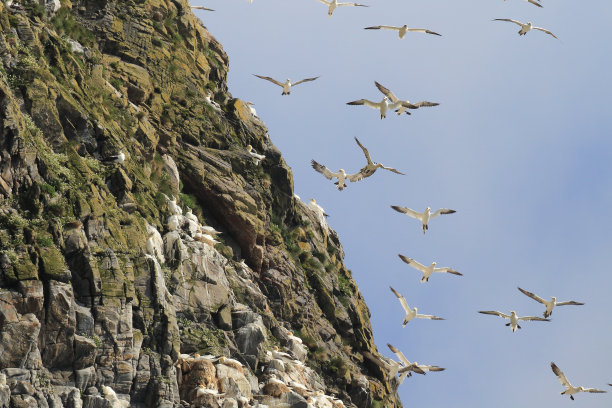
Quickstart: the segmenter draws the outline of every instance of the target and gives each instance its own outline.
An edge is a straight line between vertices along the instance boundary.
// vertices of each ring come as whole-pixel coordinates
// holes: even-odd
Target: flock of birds
[[[436,102],[422,101],[413,103],[408,100],[399,98],[386,87],[375,81],[375,85],[384,97],[378,102],[363,98],[348,102],[348,105],[369,107],[379,111],[381,120],[385,118],[388,111],[394,111],[399,115],[405,114],[410,115],[410,110],[440,105]],[[347,187],[347,182],[356,182],[372,176],[380,168],[402,175],[405,174],[395,169],[372,161],[368,149],[355,137],[356,142],[363,152],[367,161],[366,165],[356,173],[347,174],[343,168],[335,172],[314,160],[310,161],[313,169],[329,180],[336,179],[335,184],[340,192]],[[544,317],[530,316],[518,316],[514,310],[508,314],[494,310],[479,311],[479,313],[501,317],[510,321],[506,324],[514,332],[521,328],[520,321],[549,321],[553,310],[556,306],[573,305],[585,305],[581,302],[571,301],[557,301],[556,297],[547,300],[519,287],[520,292],[545,306]],[[409,361],[402,352],[389,343],[388,348],[396,355],[399,361],[388,361],[383,364],[392,377],[398,374],[400,383],[414,372],[422,375],[432,371],[441,371],[445,368],[431,365],[424,365]],[[406,207],[390,206],[395,210],[419,221],[424,235],[428,229],[430,220],[439,216],[455,213],[452,209],[442,208],[432,212],[429,206],[422,213]],[[400,259],[423,274],[420,282],[427,283],[432,273],[443,273],[462,276],[461,273],[449,267],[440,267],[434,262],[427,266],[399,253]],[[608,391],[595,388],[574,387],[555,363],[551,361],[551,368],[565,389],[561,394],[567,395],[573,400],[575,394],[580,392],[603,393]],[[410,308],[405,298],[393,288],[389,288],[398,299],[405,313],[402,324],[403,328],[413,319],[445,320],[440,317],[419,313],[416,307]],[[387,30],[397,32],[399,39],[403,39],[407,33],[414,32],[442,36],[437,32],[424,28],[411,28],[406,25],[401,26],[379,25],[364,28],[368,30]],[[268,76],[254,75],[259,78],[268,81],[282,88],[282,95],[290,95],[292,87],[300,84],[317,80],[319,76],[304,79],[294,82],[288,79],[283,82]],[[522,36],[533,30],[538,30],[557,38],[550,30],[535,26],[530,22],[524,23],[513,19],[497,18],[492,20],[510,22],[520,26],[518,34]],[[331,17],[336,9],[343,6],[368,7],[364,4],[334,0],[317,0],[328,7],[328,16]],[[323,225],[326,214],[323,208],[312,199],[308,207],[315,212]],[[266,157],[255,153],[250,145],[246,149],[257,165]],[[524,0],[538,7],[543,7],[540,0]],[[254,117],[256,114],[249,101],[248,104]]]

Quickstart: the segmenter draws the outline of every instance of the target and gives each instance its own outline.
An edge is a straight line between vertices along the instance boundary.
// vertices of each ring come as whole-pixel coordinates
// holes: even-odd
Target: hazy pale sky
[[[295,191],[306,202],[313,197],[324,207],[346,250],[346,261],[369,305],[376,343],[383,354],[394,357],[386,346],[387,341],[401,349],[409,360],[446,367],[447,371],[409,378],[398,389],[405,406],[486,407],[557,406],[601,408],[612,405],[612,394],[578,394],[574,402],[559,394],[563,389],[549,367],[553,360],[573,384],[610,390],[612,379],[612,322],[609,303],[612,282],[612,125],[609,97],[612,90],[612,3],[605,1],[542,0],[543,9],[521,0],[358,0],[371,7],[341,7],[328,19],[326,6],[315,0],[199,0],[195,3],[217,11],[196,13],[222,45],[230,58],[229,89],[233,96],[252,102],[294,173]],[[341,191],[309,166],[312,158],[335,171],[341,168],[353,174],[366,163],[355,136],[369,149],[372,159],[408,174],[404,176],[382,171]],[[516,311],[520,315],[541,315],[544,307],[520,293],[517,285],[546,298],[582,301],[587,305],[555,308],[551,322],[524,322],[520,331],[512,333],[502,318],[477,314],[478,310]],[[383,121],[376,110],[345,103],[362,98],[381,100],[375,79],[403,99],[437,101],[440,106],[412,111],[412,116],[389,114]],[[453,208],[458,213],[434,219],[424,237],[419,222],[392,210],[390,204],[421,210],[428,206]],[[464,277],[436,274],[425,285],[419,282],[422,274],[399,260],[399,252],[426,265],[434,261],[464,273]],[[402,329],[403,311],[388,285],[403,293],[409,305],[424,313],[445,317],[446,321],[413,321]],[[412,32],[401,41],[394,32],[362,29],[370,25],[405,25],[438,31],[442,37]],[[251,74],[297,80],[320,75],[319,80],[295,86],[290,96],[280,96],[282,89]],[[560,40],[535,30],[519,37],[519,26],[493,18],[512,18],[552,30]]]

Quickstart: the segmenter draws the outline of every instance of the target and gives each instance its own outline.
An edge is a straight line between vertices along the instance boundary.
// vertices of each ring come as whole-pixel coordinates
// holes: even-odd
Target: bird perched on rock
[[[265,159],[265,155],[259,154],[255,152],[255,151],[250,144],[246,146],[246,149],[249,155],[253,158],[255,166],[256,164],[257,166],[260,162],[260,161]]]
[[[102,160],[105,163],[115,163],[120,164],[124,163],[125,159],[126,159],[126,155],[120,150],[118,154],[114,155],[108,156]]]
[[[172,199],[169,199],[166,195],[166,203],[168,207],[169,212],[173,215],[182,215],[182,208],[177,204],[175,196],[172,196]]]
[[[188,220],[192,221],[199,224],[199,221],[196,215],[192,213],[192,209],[190,208],[188,208],[186,213],[185,216]]]
[[[122,400],[118,398],[114,390],[110,387],[102,385],[102,393],[104,397],[110,404],[111,408],[128,408],[130,405],[129,401]]]
[[[221,111],[221,106],[216,102],[215,102],[213,98],[214,96],[213,92],[210,90],[209,90],[205,98],[205,102],[216,110],[219,111]]]
[[[218,363],[235,369],[241,372],[242,374],[243,370],[243,364],[238,361],[234,359],[227,358],[223,356],[218,359]]]

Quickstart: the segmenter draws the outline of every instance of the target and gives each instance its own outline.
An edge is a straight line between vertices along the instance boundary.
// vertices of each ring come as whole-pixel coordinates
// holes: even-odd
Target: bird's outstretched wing
[[[494,19],[491,21],[505,21],[514,23],[522,27],[524,25],[520,22],[512,19]]]
[[[402,261],[419,270],[423,272],[424,272],[428,269],[425,266],[419,263],[413,259],[400,254],[398,254],[398,255]]]
[[[414,32],[419,32],[441,36],[441,34],[435,32],[427,29],[417,28],[408,28],[407,31]]]
[[[355,6],[366,7],[370,7],[368,6],[363,4],[353,3],[337,3],[337,6]]]
[[[359,99],[361,100],[352,101],[347,103],[347,105],[364,105],[375,109],[379,109],[380,104],[366,99]]]
[[[504,313],[497,311],[479,311],[479,313],[483,314],[494,315],[505,318],[510,318],[510,316]]]
[[[390,287],[391,290],[399,300],[403,308],[406,312],[409,312],[411,310],[404,297],[394,289],[395,288]]]
[[[359,146],[362,150],[365,156],[368,163],[369,164],[373,164],[373,163],[370,156],[368,151],[366,147],[361,144],[359,140],[355,136],[355,140]]]
[[[407,366],[407,367],[412,365],[403,354],[402,352],[389,343],[387,343],[387,345],[392,352],[396,355],[401,362]]]
[[[211,11],[215,11],[215,10],[201,6],[191,6],[191,9],[204,10]]]
[[[395,103],[399,102],[399,99],[395,96],[393,92],[376,81],[375,80],[375,84],[379,91],[389,98],[391,102]]]
[[[527,0],[528,2],[537,6],[541,8],[544,7],[536,0]]]
[[[416,318],[420,318],[434,320],[444,320],[446,319],[442,318],[432,315],[417,314],[416,317]]]
[[[546,29],[539,27],[535,27],[535,26],[531,29],[539,30],[544,32],[552,36],[557,39],[558,39],[552,32]]]
[[[378,26],[365,27],[364,29],[384,29],[389,30],[398,31],[402,28],[401,27],[382,25],[380,25]]]
[[[440,104],[438,103],[426,101],[419,101],[421,102],[414,103],[411,105],[416,106],[416,108],[424,107],[428,107],[437,106]]]
[[[565,375],[558,367],[554,362],[551,362],[551,367],[553,372],[557,377],[563,386],[568,387],[568,388],[572,387],[571,383],[568,381]]]
[[[391,205],[393,206],[390,207],[397,211],[405,214],[411,217],[418,219],[422,216],[422,214],[416,211],[406,207],[396,206]]]
[[[362,169],[358,172],[354,174],[346,175],[346,179],[347,179],[351,182],[355,182],[360,181],[371,175],[372,174],[368,174],[363,171],[366,168]]]
[[[455,210],[443,208],[444,209],[439,209],[430,215],[430,219],[432,219],[439,216],[440,215],[451,214],[456,212]]]
[[[607,393],[607,391],[603,390],[601,390],[593,388],[584,388],[583,390],[584,392],[595,393]]]
[[[557,301],[556,306],[571,305],[584,305],[584,303],[573,301],[566,301],[562,302],[558,302]]]
[[[316,77],[303,79],[294,83],[290,84],[293,86],[295,86],[302,83],[306,82],[313,81],[319,78],[319,76]]]
[[[317,0],[320,2],[329,6],[331,3],[331,1],[321,0]]]
[[[257,77],[271,82],[279,86],[283,87],[284,85],[284,84],[270,77],[262,76],[256,74],[252,74]]]
[[[517,287],[520,292],[533,299],[540,303],[545,304],[546,302],[540,297],[531,292],[525,290],[519,287]]]
[[[396,173],[396,174],[405,175],[405,174],[401,172],[396,169],[389,167],[385,166],[381,164],[380,167],[383,169]]]
[[[546,318],[537,317],[533,316],[524,316],[522,317],[517,317],[517,320],[522,321],[551,321],[550,319]]]
[[[440,273],[448,273],[461,276],[463,274],[451,268],[447,267],[441,267],[439,268],[434,268],[433,272]]]
[[[318,172],[324,175],[327,179],[331,180],[333,177],[337,177],[337,174],[332,172],[326,167],[325,166],[320,164],[314,160],[311,160],[311,164],[313,168],[314,169]]]

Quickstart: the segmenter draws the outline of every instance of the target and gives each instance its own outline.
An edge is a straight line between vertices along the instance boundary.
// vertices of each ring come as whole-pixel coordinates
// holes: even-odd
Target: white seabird
[[[367,5],[349,2],[339,2],[336,0],[317,0],[320,2],[329,6],[328,11],[328,17],[332,16],[333,12],[337,7],[346,6],[350,6],[369,7]]]
[[[111,408],[128,408],[130,405],[129,401],[122,400],[118,398],[115,392],[112,388],[102,384],[102,393],[104,397],[110,404]]]
[[[524,0],[526,1],[541,8],[543,7],[539,2],[539,0]],[[505,1],[507,0],[503,0]]]
[[[121,149],[118,154],[109,156],[103,159],[103,162],[108,163],[116,163],[121,164],[125,162],[126,156]]]
[[[356,182],[368,177],[374,174],[377,169],[381,168],[401,175],[405,175],[405,174],[393,168],[384,166],[383,164],[373,162],[367,149],[361,144],[359,140],[355,137],[356,142],[362,150],[366,158],[367,162],[366,166],[362,168],[359,172],[352,175],[348,176],[349,181]]]
[[[260,161],[265,159],[265,155],[259,154],[255,152],[255,151],[250,144],[246,146],[246,149],[249,154],[253,159],[254,160],[254,164],[257,165],[261,162]]]
[[[386,344],[392,352],[397,356],[403,366],[397,365],[394,367],[398,370],[389,374],[393,376],[400,371],[402,371],[399,378],[400,384],[403,383],[405,378],[411,376],[411,372],[413,371],[420,374],[425,375],[425,372],[421,369],[415,363],[411,363],[403,354],[402,352],[389,343]]]
[[[570,301],[558,302],[556,297],[552,297],[550,301],[545,300],[542,298],[530,292],[518,287],[518,290],[527,296],[535,300],[540,303],[544,304],[546,308],[545,312],[543,314],[545,318],[549,317],[552,313],[552,311],[555,306],[572,305],[584,305],[584,303],[574,301]]]
[[[343,169],[341,169],[336,173],[331,172],[326,166],[320,164],[314,160],[311,160],[312,167],[318,172],[322,174],[329,180],[333,178],[337,178],[337,181],[333,184],[337,185],[338,190],[342,191],[346,186],[346,180],[348,177]]]
[[[283,83],[274,79],[270,77],[263,76],[252,74],[257,77],[271,82],[283,88],[283,91],[281,95],[290,95],[291,87],[306,82],[313,81],[319,78],[319,76],[316,77],[303,79],[299,81],[292,83],[290,79],[288,79]]]
[[[407,324],[409,322],[415,318],[419,318],[435,320],[444,320],[444,319],[436,316],[430,315],[418,314],[418,308],[411,309],[403,296],[390,286],[391,290],[399,300],[401,305],[405,312],[405,316],[401,327],[405,327]]]
[[[312,210],[315,214],[327,217],[329,216],[322,207],[318,204],[314,198],[312,198],[308,205],[308,208]]]
[[[407,100],[401,100],[391,91],[376,81],[375,80],[375,84],[379,91],[382,93],[390,100],[394,103],[406,103],[399,106],[396,110],[396,114],[400,115],[405,112],[407,114],[411,114],[405,108],[413,109],[417,109],[421,107],[427,107],[438,106],[439,103],[425,101],[421,101],[416,103],[412,103]]]
[[[189,220],[199,224],[199,221],[196,215],[192,213],[192,209],[190,208],[188,208],[187,213],[186,211],[185,217]]]
[[[520,26],[521,26],[521,28],[518,33],[520,35],[524,35],[528,32],[533,29],[542,31],[554,37],[555,38],[557,38],[552,32],[546,29],[539,27],[533,26],[531,22],[526,23],[522,23],[518,21],[511,19],[495,19],[491,21],[505,21],[514,23]]]
[[[433,262],[430,266],[425,266],[419,263],[413,259],[400,254],[398,255],[401,259],[401,260],[418,270],[423,271],[424,275],[421,280],[421,283],[427,282],[432,273],[448,273],[456,275],[462,276],[462,274],[448,267],[442,267],[438,268],[436,267],[437,263]]]
[[[400,39],[403,39],[407,32],[418,32],[436,35],[441,37],[441,34],[436,33],[436,32],[421,28],[408,28],[407,24],[400,27],[394,26],[381,25],[377,26],[365,27],[364,29],[372,30],[374,29],[378,30],[381,29],[397,31]]]
[[[212,91],[213,90],[208,90],[208,91],[205,98],[205,102],[214,108],[215,110],[220,111],[222,110],[220,105],[216,102],[214,100],[214,95]]]
[[[437,217],[444,214],[451,214],[456,212],[455,210],[443,208],[431,213],[431,207],[427,207],[423,213],[418,212],[406,207],[396,206],[392,206],[390,207],[401,213],[403,213],[413,218],[417,219],[421,221],[422,225],[423,234],[425,234],[428,229],[428,224],[429,220]]]
[[[597,389],[593,388],[586,388],[582,386],[574,387],[567,379],[563,372],[558,368],[554,362],[551,362],[551,366],[552,370],[557,377],[561,383],[567,389],[560,393],[563,395],[569,395],[571,400],[574,400],[573,394],[581,392],[598,393],[606,393],[607,391]]]
[[[252,106],[256,105],[251,102],[247,102],[245,103],[249,109],[252,116],[258,118],[258,116],[255,108]]]
[[[387,110],[394,110],[402,107],[406,108],[417,109],[418,107],[409,103],[401,101],[392,102],[390,103],[388,102],[389,98],[386,96],[379,102],[374,102],[367,99],[363,99],[352,101],[347,103],[347,105],[364,105],[369,107],[380,111],[380,118],[382,119],[386,117]],[[407,110],[406,114],[410,114]]]
[[[180,206],[176,203],[176,199],[174,195],[170,200],[166,195],[166,202],[169,210],[172,215],[182,215],[182,210]]]
[[[495,315],[506,319],[510,319],[510,322],[505,325],[510,326],[512,331],[514,332],[518,329],[521,329],[521,326],[517,323],[520,321],[550,321],[550,319],[543,318],[532,316],[527,316],[521,317],[517,316],[516,311],[511,311],[509,315],[503,313],[498,311],[478,311],[482,314]]]
[[[210,226],[202,226],[202,224],[199,228],[200,232],[207,235],[214,236],[221,233]]]
[[[277,359],[282,360],[283,358],[291,360],[293,360],[293,358],[290,354],[283,352],[281,352],[277,346],[274,346],[272,351],[271,352],[272,357],[275,359]]]

